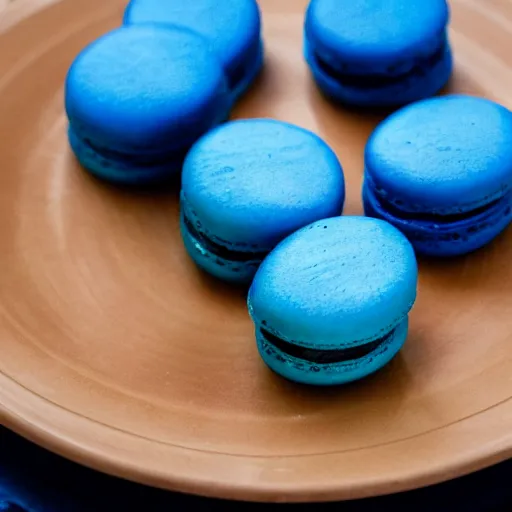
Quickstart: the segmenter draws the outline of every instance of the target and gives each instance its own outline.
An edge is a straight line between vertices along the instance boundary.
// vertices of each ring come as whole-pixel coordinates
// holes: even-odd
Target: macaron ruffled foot
[[[383,367],[398,353],[406,340],[408,329],[408,314],[415,301],[417,284],[417,265],[413,249],[405,237],[387,222],[363,217],[339,217],[316,222],[300,230],[280,243],[261,265],[255,277],[248,296],[248,308],[254,322],[258,349],[264,361],[272,370],[286,378],[301,383],[316,385],[338,385],[358,380],[371,374]]]

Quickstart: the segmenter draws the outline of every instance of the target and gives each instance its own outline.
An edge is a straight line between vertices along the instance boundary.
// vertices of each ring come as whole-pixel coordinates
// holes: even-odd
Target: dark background
[[[0,511],[19,512],[120,512],[129,511],[154,512],[174,510],[185,511],[190,510],[203,511],[247,510],[256,512],[272,508],[291,512],[324,511],[363,512],[380,511],[393,508],[395,512],[407,511],[422,512],[512,512],[512,460],[470,476],[437,486],[404,494],[340,504],[308,505],[270,505],[244,504],[204,499],[156,490],[103,475],[71,463],[29,443],[0,426]]]

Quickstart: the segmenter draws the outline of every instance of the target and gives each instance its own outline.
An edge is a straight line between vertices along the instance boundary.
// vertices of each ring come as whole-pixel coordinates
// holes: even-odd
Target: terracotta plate
[[[125,192],[100,184],[81,171],[67,148],[62,83],[71,60],[84,45],[121,22],[122,0],[66,0],[21,21],[24,7],[14,12],[15,26],[4,20],[0,46],[0,350],[0,420],[10,428],[60,454],[100,470],[161,487],[219,497],[285,501],[346,499],[399,491],[449,479],[511,457],[512,448],[512,230],[479,253],[451,262],[422,261],[419,295],[406,348],[390,366],[369,380],[343,389],[317,391],[287,383],[268,371],[258,358],[242,292],[228,288],[198,272],[184,253],[178,230],[176,191],[158,195]],[[269,116],[293,122],[317,132],[335,148],[345,167],[348,184],[347,214],[359,214],[363,146],[381,116],[343,110],[325,102],[312,84],[301,55],[301,33],[305,0],[262,0],[268,65],[256,88],[239,104],[234,117]],[[512,0],[453,0],[453,37],[457,69],[449,90],[491,97],[512,108]]]

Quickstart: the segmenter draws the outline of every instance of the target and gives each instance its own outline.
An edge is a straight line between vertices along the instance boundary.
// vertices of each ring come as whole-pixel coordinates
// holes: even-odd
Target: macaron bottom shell
[[[461,215],[448,217],[449,221],[443,222],[441,217],[431,218],[415,218],[411,215],[406,215],[402,218],[399,214],[391,211],[378,199],[366,182],[363,187],[363,201],[365,214],[370,217],[378,218],[387,221],[401,231],[410,241],[416,252],[427,256],[444,257],[460,256],[477,250],[488,244],[506,229],[512,220],[512,192],[483,208],[476,210],[473,215],[469,212]]]
[[[340,80],[328,73],[318,60],[310,44],[306,40],[304,52],[306,60],[315,81],[320,90],[329,98],[340,103],[361,107],[397,107],[436,95],[447,83],[453,71],[453,58],[449,43],[446,44],[440,58],[434,63],[430,69],[425,69],[423,73],[413,73],[409,75],[404,75],[403,80],[397,81],[388,85],[361,87],[345,84]],[[368,83],[371,84],[372,78],[368,76]]]
[[[180,227],[183,241],[186,251],[197,266],[209,274],[228,283],[241,285],[250,284],[262,260],[232,261],[221,257],[213,253],[197,238],[191,233],[186,224],[183,210],[180,215]]]
[[[160,183],[179,173],[181,169],[185,153],[177,151],[175,159],[166,161],[156,161],[152,164],[142,165],[130,160],[127,154],[125,159],[108,157],[100,153],[78,136],[71,127],[68,130],[68,138],[72,150],[81,165],[94,176],[102,180],[121,185],[146,185]]]
[[[408,316],[389,334],[387,339],[373,351],[363,357],[343,362],[324,364],[313,363],[304,359],[291,356],[279,349],[265,338],[260,328],[256,329],[256,339],[259,352],[266,365],[277,374],[289,380],[299,383],[318,386],[329,386],[347,384],[364,378],[378,371],[390,362],[397,354],[403,346],[406,340],[408,331]]]

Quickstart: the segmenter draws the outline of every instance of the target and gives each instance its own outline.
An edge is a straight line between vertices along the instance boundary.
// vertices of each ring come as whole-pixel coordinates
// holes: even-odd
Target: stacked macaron
[[[69,142],[78,160],[85,168],[98,177],[120,184],[146,184],[166,180],[180,172],[185,155],[198,138],[228,118],[234,102],[251,85],[263,64],[263,52],[260,34],[260,14],[255,0],[208,0],[163,2],[150,0],[134,0],[127,8],[124,26],[101,37],[83,50],[72,64],[66,80],[65,101],[69,124]]]
[[[449,11],[445,0],[311,0],[305,19],[305,58],[321,91],[338,102],[361,107],[386,107],[410,104],[379,124],[366,145],[363,200],[366,217],[342,217],[346,185],[339,158],[321,138],[301,127],[268,118],[227,122],[232,105],[254,81],[264,62],[260,14],[256,0],[131,0],[125,12],[123,26],[101,37],[82,51],[70,68],[65,85],[70,145],[82,165],[97,177],[121,184],[157,183],[181,173],[180,224],[184,248],[199,271],[249,289],[247,303],[255,328],[257,346],[264,362],[276,373],[294,381],[316,385],[334,385],[358,380],[382,368],[398,353],[407,338],[409,313],[415,301],[418,276],[416,254],[451,256],[469,253],[493,241],[512,221],[512,112],[488,100],[460,95],[429,99],[447,83],[452,70],[452,56],[447,34]]]

